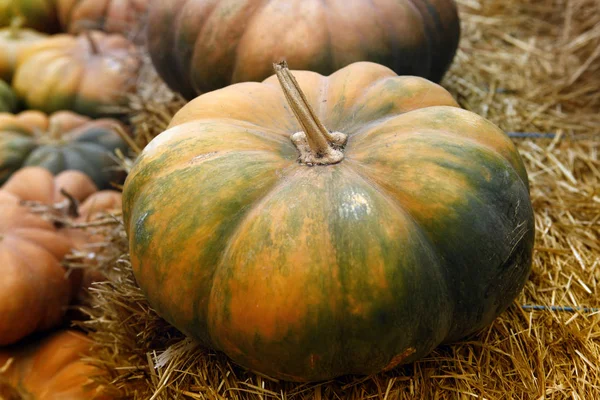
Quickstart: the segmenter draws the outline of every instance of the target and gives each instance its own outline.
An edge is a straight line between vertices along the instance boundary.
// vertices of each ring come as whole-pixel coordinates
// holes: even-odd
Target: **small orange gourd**
[[[84,334],[73,330],[62,330],[53,333],[46,337],[37,338],[33,341],[6,348],[0,350],[0,399],[7,400],[107,400],[111,399],[105,388],[95,383],[94,378],[102,373],[99,368],[85,362],[84,357],[89,356],[92,343]]]

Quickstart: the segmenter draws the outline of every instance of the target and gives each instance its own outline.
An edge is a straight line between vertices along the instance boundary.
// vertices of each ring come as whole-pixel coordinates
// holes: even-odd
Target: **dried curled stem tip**
[[[14,39],[18,38],[19,37],[21,28],[22,28],[25,21],[23,17],[21,15],[17,15],[12,18],[10,25],[10,37]]]
[[[77,200],[72,195],[62,188],[61,187],[60,192],[66,199],[67,199],[68,203],[67,215],[71,217],[76,218],[80,216],[79,211],[79,204]]]

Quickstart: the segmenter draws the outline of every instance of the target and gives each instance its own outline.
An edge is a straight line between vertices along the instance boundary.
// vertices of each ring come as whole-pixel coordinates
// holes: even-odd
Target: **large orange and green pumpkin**
[[[135,86],[140,61],[137,55],[135,46],[123,36],[106,34],[97,30],[76,36],[64,34],[54,35],[47,39],[33,44],[19,55],[12,84],[16,92],[28,108],[39,110],[49,113],[61,110],[68,110],[92,117],[106,116],[123,112],[118,109],[127,103],[127,95]]]
[[[290,73],[282,64],[276,67],[286,94],[274,76],[261,83],[240,83],[197,97],[175,114],[168,129],[153,139],[138,157],[124,185],[123,210],[135,278],[151,304],[162,317],[204,345],[223,352],[244,367],[278,378],[297,381],[322,380],[345,374],[370,374],[421,358],[439,344],[461,338],[485,326],[510,305],[521,290],[530,272],[534,237],[534,223],[526,170],[511,138],[489,121],[460,107],[444,88],[420,77],[398,76],[391,70],[375,63],[357,62],[327,77],[307,70]],[[298,94],[293,75],[305,96]]]
[[[372,61],[389,67],[399,74],[421,76],[434,81],[440,80],[448,68],[456,51],[460,34],[459,16],[454,0],[196,0],[154,0],[150,8],[148,28],[148,47],[153,63],[163,80],[174,90],[191,99],[202,93],[242,81],[261,81],[272,74],[271,63],[284,59],[296,69],[316,71],[322,74],[329,74],[351,63],[359,61]]]
[[[93,342],[82,333],[74,330],[61,330],[54,332],[50,335],[0,350],[0,399],[7,400],[107,400],[111,399],[106,388],[96,383],[94,379],[104,372],[96,366],[87,363],[84,358],[90,356]]]
[[[48,116],[38,111],[29,110],[15,115],[0,112],[0,184],[4,182],[16,171],[25,166],[40,166],[56,174],[62,171],[71,169],[81,171],[89,175],[97,186],[102,189],[110,187],[112,183],[121,183],[124,178],[124,173],[118,170],[114,152],[118,149],[125,153],[128,147],[118,134],[116,129],[124,129],[119,121],[107,118],[94,120],[68,111],[57,112]]]

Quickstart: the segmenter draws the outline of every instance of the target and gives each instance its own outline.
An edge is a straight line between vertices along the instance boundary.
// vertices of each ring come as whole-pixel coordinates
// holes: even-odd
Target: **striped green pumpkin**
[[[127,152],[127,146],[115,130],[123,126],[116,120],[107,118],[94,120],[66,111],[57,112],[48,116],[41,112],[30,110],[16,115],[4,113],[0,115],[0,184],[6,182],[14,172],[26,166],[37,166],[45,168],[54,174],[71,169],[83,172],[89,176],[100,189],[112,188],[112,183],[122,183],[125,175],[118,167],[115,152],[118,148],[122,152]]]

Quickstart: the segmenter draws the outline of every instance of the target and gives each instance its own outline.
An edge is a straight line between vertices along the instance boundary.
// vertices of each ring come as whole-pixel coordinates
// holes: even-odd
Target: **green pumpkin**
[[[2,80],[0,80],[0,112],[10,112],[8,113],[16,112],[18,108],[19,102],[17,97],[8,84]]]
[[[116,127],[121,125],[118,121],[110,119],[94,120],[68,112],[59,112],[48,117],[38,111],[29,111],[16,115],[0,114],[0,184],[4,183],[14,172],[25,166],[37,166],[45,168],[55,174],[65,170],[78,170],[88,175],[99,189],[111,188],[111,183],[121,183],[125,174],[116,170],[117,165],[114,154],[117,149],[125,152],[127,148],[126,144],[116,132]]]
[[[485,327],[510,305],[524,285],[530,271],[534,239],[534,221],[526,171],[514,144],[504,132],[482,117],[460,108],[446,89],[422,78],[396,75],[392,70],[374,63],[354,63],[327,77],[308,71],[293,72],[306,100],[298,94],[285,67],[277,66],[286,95],[274,76],[261,83],[240,83],[196,97],[176,114],[167,130],[147,144],[124,183],[123,213],[135,278],[154,309],[169,322],[204,345],[223,352],[239,365],[278,378],[296,381],[323,380],[346,374],[373,374],[425,356],[441,343],[456,340]]]

